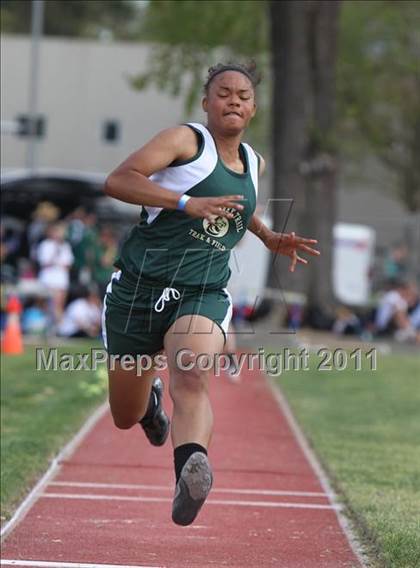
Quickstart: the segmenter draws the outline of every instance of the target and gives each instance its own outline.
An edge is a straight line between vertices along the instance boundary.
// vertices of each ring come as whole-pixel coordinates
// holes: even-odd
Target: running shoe
[[[155,446],[162,446],[165,442],[169,434],[170,428],[170,421],[163,408],[162,403],[163,391],[164,387],[163,382],[160,377],[157,377],[153,383],[150,396],[155,398],[155,404],[152,411],[147,413],[143,419],[139,422],[151,444]]]
[[[196,452],[192,454],[183,467],[175,491],[172,513],[172,519],[174,523],[185,526],[190,525],[195,519],[206,499],[212,486],[213,478],[211,467],[207,457],[203,452]]]
[[[238,383],[241,382],[240,368],[237,365],[233,357],[233,353],[228,353],[227,356],[229,359],[229,366],[226,372],[228,378],[230,382],[234,383]]]

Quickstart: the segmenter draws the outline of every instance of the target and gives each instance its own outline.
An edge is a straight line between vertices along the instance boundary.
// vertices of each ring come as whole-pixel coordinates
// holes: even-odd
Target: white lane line
[[[60,466],[60,463],[74,451],[84,438],[102,417],[109,407],[109,403],[104,403],[90,416],[78,432],[73,438],[58,454],[52,461],[49,467],[45,473],[16,510],[14,514],[9,521],[5,524],[1,530],[0,537],[2,541],[17,524],[21,521],[37,499],[39,495],[45,488],[49,481],[57,472]]]
[[[340,505],[329,505],[305,503],[290,503],[282,502],[230,500],[220,500],[208,499],[205,504],[239,506],[266,507],[314,509],[336,509]],[[67,499],[101,500],[124,501],[149,502],[171,503],[173,499],[167,498],[115,495],[81,494],[48,493],[44,493],[39,496],[44,498]]]
[[[350,523],[346,516],[342,512],[344,507],[339,505],[337,496],[326,473],[320,463],[315,453],[309,444],[304,434],[291,409],[287,400],[275,379],[264,374],[267,383],[277,403],[297,441],[297,442],[320,482],[321,486],[325,493],[331,496],[331,502],[333,503],[337,520],[351,547],[362,568],[367,568],[368,560],[360,543],[351,529]]]
[[[31,560],[22,560],[2,559],[0,562],[1,565],[10,566],[23,566],[43,568],[164,568],[166,567],[139,565],[128,565],[108,564],[86,563],[60,562]]]
[[[87,488],[99,488],[129,490],[135,490],[168,491],[173,492],[173,487],[169,486],[155,485],[129,484],[98,483],[90,482],[55,481],[54,481],[49,483],[49,486],[74,487]],[[213,488],[211,493],[229,493],[234,494],[257,495],[284,496],[311,497],[318,497],[329,498],[329,495],[322,492],[311,492],[297,491],[277,490],[255,489],[240,489],[218,488]]]

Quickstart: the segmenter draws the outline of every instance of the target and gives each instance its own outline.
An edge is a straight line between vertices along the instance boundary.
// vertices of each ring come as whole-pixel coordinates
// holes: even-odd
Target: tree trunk
[[[307,199],[306,224],[309,235],[318,239],[322,254],[317,260],[308,264],[308,304],[318,308],[324,313],[331,313],[334,301],[332,278],[333,266],[333,228],[336,218],[336,192],[337,162],[335,152],[334,129],[335,105],[335,69],[337,46],[337,31],[340,3],[323,0],[311,3],[308,22],[309,49],[312,101],[313,102],[309,144],[307,150],[308,161],[307,166]]]
[[[294,200],[287,224],[287,232],[293,230],[305,236],[318,238],[322,256],[316,259],[311,258],[308,267],[299,267],[294,275],[286,271],[287,261],[274,261],[269,276],[269,286],[306,293],[310,305],[329,312],[334,299],[332,284],[332,255],[333,249],[332,232],[336,214],[336,162],[334,154],[332,133],[334,124],[336,40],[338,16],[340,3],[323,0],[310,0],[305,2],[297,1],[270,2],[273,82],[273,122],[272,137],[274,169],[273,196],[275,200]],[[290,201],[273,201],[273,223],[275,231],[284,231]]]
[[[301,225],[306,207],[305,192],[305,182],[298,168],[307,144],[307,120],[306,111],[308,104],[308,73],[306,24],[307,14],[307,3],[287,0],[279,2],[274,1],[270,3],[273,82],[272,109],[272,146],[273,150],[272,211],[274,230],[280,232],[293,230],[297,232],[302,229]],[[274,256],[269,276],[269,286],[290,290],[305,291],[306,287],[301,274],[291,275],[287,270],[288,260]]]

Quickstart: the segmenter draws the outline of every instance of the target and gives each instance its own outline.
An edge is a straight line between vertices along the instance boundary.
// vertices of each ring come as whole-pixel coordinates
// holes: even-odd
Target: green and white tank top
[[[218,217],[214,223],[188,216],[185,212],[146,206],[142,207],[140,222],[132,230],[124,244],[115,265],[128,277],[148,283],[161,285],[201,287],[212,289],[225,287],[230,276],[229,261],[230,251],[244,235],[255,209],[258,186],[258,169],[259,161],[256,153],[248,144],[240,143],[240,152],[246,170],[242,174],[228,169],[219,157],[214,139],[206,127],[197,123],[188,123],[200,141],[197,154],[189,161],[176,162],[149,177],[158,185],[181,195],[185,194],[195,197],[212,197],[239,194],[244,196],[242,212],[232,209],[233,219]]]

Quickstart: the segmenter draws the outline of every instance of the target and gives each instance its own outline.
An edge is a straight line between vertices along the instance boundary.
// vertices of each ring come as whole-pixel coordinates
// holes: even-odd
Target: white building
[[[184,121],[182,101],[152,89],[145,92],[135,91],[129,84],[129,77],[145,70],[148,48],[138,44],[128,43],[106,43],[86,40],[48,37],[43,39],[40,46],[40,66],[38,96],[38,114],[45,117],[45,135],[37,142],[36,159],[37,166],[105,172],[109,171],[131,152],[139,147],[159,130]],[[29,36],[3,35],[1,45],[1,117],[3,125],[28,112],[30,51],[31,45]],[[25,166],[27,138],[2,131],[1,160],[3,168],[19,168]],[[117,135],[114,141],[105,140],[105,131],[107,127]]]

